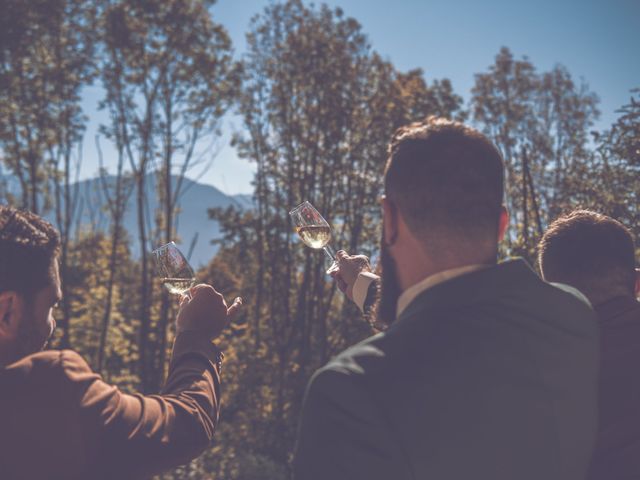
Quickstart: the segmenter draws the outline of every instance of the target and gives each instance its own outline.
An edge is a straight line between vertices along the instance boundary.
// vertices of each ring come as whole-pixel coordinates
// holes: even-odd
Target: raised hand
[[[346,294],[349,299],[353,301],[353,288],[359,274],[364,271],[369,273],[371,270],[369,258],[363,255],[349,255],[343,250],[339,250],[336,255],[336,259],[338,268],[331,272],[331,275],[337,283],[339,289]]]
[[[205,335],[212,339],[217,338],[224,329],[238,312],[242,304],[242,299],[238,296],[230,307],[228,306],[223,296],[210,285],[204,284],[198,284],[190,289],[191,297],[183,296],[180,303],[180,308],[177,316],[176,327],[178,333],[183,331],[192,330],[200,331]]]

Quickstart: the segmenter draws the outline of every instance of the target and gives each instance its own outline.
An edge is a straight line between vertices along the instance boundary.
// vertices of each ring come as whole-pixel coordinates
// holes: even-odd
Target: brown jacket
[[[219,378],[216,365],[217,348],[198,332],[183,332],[176,339],[166,385],[160,395],[129,395],[103,381],[76,352],[51,350],[31,355],[0,369],[0,480],[41,479],[71,480],[76,479],[129,479],[146,478],[161,471],[187,462],[206,449],[212,439],[219,412]]]

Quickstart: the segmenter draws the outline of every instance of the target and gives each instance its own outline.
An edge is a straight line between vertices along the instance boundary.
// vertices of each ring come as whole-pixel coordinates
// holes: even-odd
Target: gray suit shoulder
[[[325,365],[316,371],[313,378],[320,376],[333,376],[329,372],[346,376],[362,376],[370,369],[384,362],[387,354],[381,347],[385,334],[379,333],[368,338],[348,348],[337,355],[333,358]]]
[[[308,384],[304,399],[294,462],[294,479],[314,480],[327,479],[343,480],[365,478],[371,480],[380,480],[392,478],[413,478],[407,469],[409,465],[395,432],[389,426],[388,413],[380,402],[379,393],[373,386],[382,384],[381,366],[388,362],[383,361],[385,354],[378,344],[384,335],[374,335],[339,354],[323,367],[317,370]]]
[[[595,341],[598,336],[597,316],[586,296],[575,288],[567,284],[557,283],[542,282],[548,293],[545,307],[550,311],[556,312],[556,317],[567,327],[572,331],[581,335],[590,337]]]

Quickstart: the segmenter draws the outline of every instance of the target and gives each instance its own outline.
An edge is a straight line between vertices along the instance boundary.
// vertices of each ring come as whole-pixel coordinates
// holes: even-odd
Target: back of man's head
[[[481,133],[458,122],[430,117],[427,121],[410,124],[397,130],[392,139],[385,174],[385,195],[396,205],[412,234],[437,249],[443,249],[457,257],[463,256],[467,262],[494,262],[497,254],[498,228],[502,205],[504,185],[503,161],[496,147]]]
[[[52,283],[52,266],[59,250],[60,240],[58,231],[49,223],[40,217],[30,212],[18,210],[12,207],[0,206],[0,292],[14,291],[23,295],[31,295]]]
[[[594,305],[615,297],[625,295],[633,295],[635,290],[635,255],[633,238],[626,227],[613,218],[587,210],[577,210],[555,220],[549,227],[543,236],[538,247],[538,257],[544,280],[569,284],[584,293]]]

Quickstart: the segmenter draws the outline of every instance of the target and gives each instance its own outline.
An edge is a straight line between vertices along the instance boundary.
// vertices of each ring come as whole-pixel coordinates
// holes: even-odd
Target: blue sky
[[[606,129],[617,117],[615,110],[629,101],[629,90],[640,85],[640,0],[528,0],[458,0],[328,0],[320,3],[341,7],[347,15],[356,18],[369,38],[372,47],[402,71],[418,67],[424,68],[427,79],[447,77],[451,79],[456,92],[468,100],[475,73],[486,71],[501,46],[508,46],[517,57],[526,55],[539,70],[546,70],[558,63],[564,64],[576,80],[583,78],[600,97],[601,118],[595,128]],[[252,165],[238,158],[228,143],[232,130],[241,128],[240,119],[229,117],[222,128],[225,134],[216,147],[217,154],[212,166],[201,178],[201,182],[211,184],[230,194],[251,192]],[[234,43],[236,55],[241,55],[245,48],[245,34],[251,17],[268,5],[271,0],[219,0],[212,10],[215,21],[225,25]],[[98,164],[94,139],[97,126],[102,116],[95,108],[102,91],[97,86],[86,89],[83,105],[90,119],[85,139],[82,177],[92,176],[97,172]],[[113,151],[103,142],[106,163],[108,167]]]

